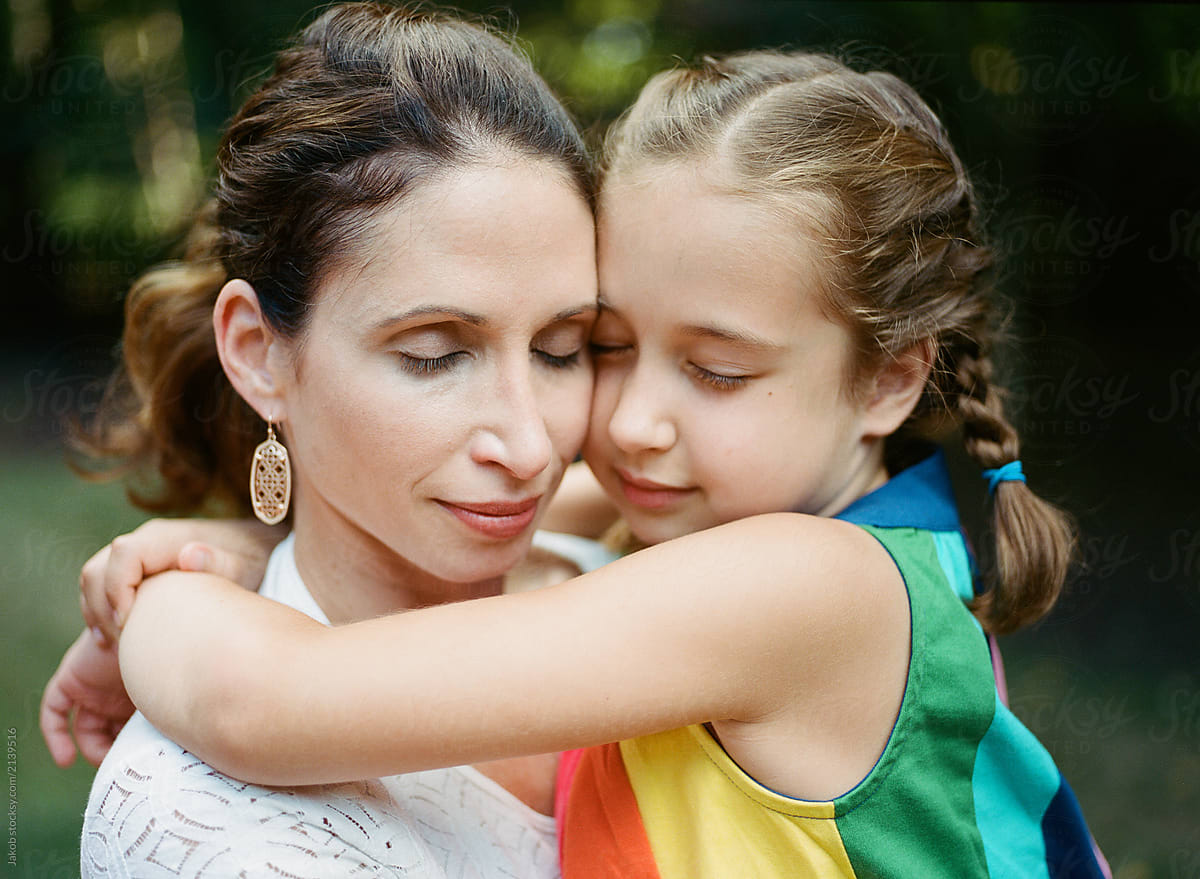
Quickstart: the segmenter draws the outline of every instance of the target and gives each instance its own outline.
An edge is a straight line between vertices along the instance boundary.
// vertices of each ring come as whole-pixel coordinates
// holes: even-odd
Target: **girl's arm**
[[[287,533],[285,529],[266,526],[254,520],[182,520],[152,519],[128,534],[120,535],[90,558],[81,569],[80,584],[83,614],[86,627],[98,633],[100,642],[116,642],[120,628],[133,603],[137,588],[145,578],[164,571],[176,569],[208,572],[230,579],[249,589],[256,589],[263,575],[270,552]]]
[[[594,572],[543,590],[440,606],[329,629],[294,611],[213,578],[171,573],[146,581],[120,642],[121,667],[132,699],[163,732],[219,769],[241,778],[265,784],[314,783],[397,773],[591,745],[707,721],[755,721],[811,704],[815,712],[870,692],[881,662],[907,656],[908,605],[900,575],[885,550],[866,533],[844,522],[789,514],[750,518],[646,549]]]
[[[540,524],[540,528],[596,539],[602,536],[619,517],[619,512],[609,499],[587,465],[581,461],[568,466],[559,488],[555,494]]]
[[[250,521],[172,520],[150,520],[132,532],[118,537],[87,560],[80,574],[81,608],[87,628],[65,653],[43,693],[39,717],[43,737],[56,764],[69,767],[78,751],[92,764],[98,766],[134,709],[121,680],[115,643],[121,621],[132,603],[136,590],[144,578],[172,568],[213,573],[254,588],[261,579],[268,555],[283,533]]]

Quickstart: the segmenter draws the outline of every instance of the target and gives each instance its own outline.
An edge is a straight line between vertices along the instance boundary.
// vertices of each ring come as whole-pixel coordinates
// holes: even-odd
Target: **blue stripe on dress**
[[[966,603],[974,599],[974,589],[969,556],[961,532],[931,532],[940,566],[957,596]]]
[[[1007,708],[997,701],[996,713],[978,748],[972,782],[977,824],[982,837],[990,876],[994,879],[1049,879],[1042,819],[1059,791],[1061,777],[1050,756],[1036,739]]]
[[[1050,879],[1105,879],[1093,853],[1093,844],[1076,797],[1066,781],[1060,776],[1060,785],[1043,818],[1042,828]]]

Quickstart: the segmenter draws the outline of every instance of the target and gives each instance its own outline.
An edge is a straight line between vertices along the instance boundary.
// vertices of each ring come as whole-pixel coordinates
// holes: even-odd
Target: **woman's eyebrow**
[[[415,307],[399,314],[389,316],[379,320],[372,325],[373,330],[383,329],[396,324],[406,322],[418,317],[434,315],[454,318],[474,326],[484,326],[488,324],[488,320],[484,316],[462,310],[455,307],[430,304]]]
[[[431,304],[414,307],[401,313],[383,318],[373,324],[371,330],[379,330],[425,316],[443,316],[456,319],[473,326],[486,326],[490,323],[486,317],[451,306]],[[584,314],[595,313],[599,307],[594,301],[579,305],[567,307],[554,315],[549,322],[556,323]]]

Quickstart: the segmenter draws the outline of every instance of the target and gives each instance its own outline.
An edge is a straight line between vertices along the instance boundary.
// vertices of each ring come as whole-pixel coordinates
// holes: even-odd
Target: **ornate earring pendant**
[[[252,463],[250,478],[250,493],[253,510],[258,519],[269,526],[283,520],[287,514],[290,502],[291,484],[291,468],[287,450],[276,438],[272,425],[269,421],[267,439],[256,447]]]

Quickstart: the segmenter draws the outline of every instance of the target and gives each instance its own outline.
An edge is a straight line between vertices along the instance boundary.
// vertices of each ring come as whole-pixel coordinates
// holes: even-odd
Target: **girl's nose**
[[[664,382],[655,379],[650,370],[639,363],[626,374],[620,386],[618,398],[607,429],[613,442],[623,453],[632,454],[647,450],[665,451],[673,446],[677,440],[676,426],[670,415]]]

